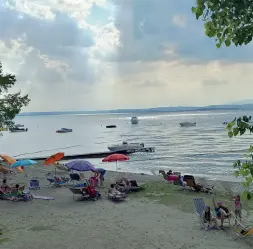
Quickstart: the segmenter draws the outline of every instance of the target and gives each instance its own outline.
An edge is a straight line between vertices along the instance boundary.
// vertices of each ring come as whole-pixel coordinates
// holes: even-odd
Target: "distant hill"
[[[24,112],[19,114],[18,116],[29,116],[48,115],[56,115],[77,114],[107,114],[112,113],[110,114],[119,113],[123,114],[130,113],[145,113],[172,112],[176,112],[197,111],[203,111],[224,110],[252,110],[253,112],[253,104],[244,104],[240,105],[238,104],[236,105],[213,105],[201,107],[193,107],[195,106],[189,107],[182,106],[172,107],[161,107],[142,109],[124,109],[108,110],[86,111],[69,111],[47,112]]]

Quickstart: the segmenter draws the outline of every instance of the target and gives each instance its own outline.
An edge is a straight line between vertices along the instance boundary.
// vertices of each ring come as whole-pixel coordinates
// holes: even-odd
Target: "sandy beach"
[[[110,172],[106,174],[104,187],[99,189],[103,196],[102,200],[92,201],[83,201],[73,200],[72,194],[67,186],[59,188],[47,186],[45,174],[54,168],[49,166],[45,168],[40,164],[26,170],[27,178],[22,174],[11,176],[11,183],[27,184],[33,175],[40,181],[41,189],[34,194],[54,197],[55,200],[34,200],[27,202],[20,202],[0,201],[1,214],[0,219],[0,227],[2,231],[0,238],[0,245],[2,249],[58,248],[89,249],[129,249],[135,249],[173,248],[177,249],[192,248],[196,249],[229,248],[252,248],[252,238],[247,241],[234,239],[236,235],[233,227],[225,227],[224,231],[216,230],[205,231],[201,229],[194,211],[192,197],[201,196],[205,198],[206,203],[211,204],[212,196],[204,193],[199,194],[187,191],[181,191],[164,181],[162,177],[137,174],[123,173],[130,178],[135,179],[140,183],[145,183],[145,190],[129,194],[127,200],[121,203],[114,203],[108,200],[105,194],[109,184],[115,181],[115,172]],[[252,203],[243,204],[247,218],[253,222],[253,207]],[[217,189],[216,198],[224,200],[231,208],[233,204],[230,196],[220,196]],[[56,171],[60,174],[68,174]],[[213,184],[218,186],[217,182]]]

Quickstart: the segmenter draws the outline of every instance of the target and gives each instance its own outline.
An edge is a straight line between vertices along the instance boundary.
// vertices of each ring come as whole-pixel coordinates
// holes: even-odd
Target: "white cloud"
[[[182,15],[174,15],[172,18],[173,23],[177,26],[182,28],[186,27],[186,17]]]
[[[203,105],[224,103],[242,99],[251,98],[250,93],[253,89],[252,83],[253,79],[252,72],[253,62],[251,57],[252,49],[251,44],[246,48],[226,48],[217,50],[213,41],[205,36],[203,25],[196,21],[191,12],[191,7],[194,1],[177,0],[154,0],[146,1],[124,0],[89,0],[85,1],[77,0],[9,0],[4,2],[5,9],[0,5],[0,59],[3,64],[4,70],[16,74],[18,82],[13,90],[21,90],[33,99],[25,111],[74,110],[132,108],[177,105]],[[240,91],[237,90],[240,82]]]

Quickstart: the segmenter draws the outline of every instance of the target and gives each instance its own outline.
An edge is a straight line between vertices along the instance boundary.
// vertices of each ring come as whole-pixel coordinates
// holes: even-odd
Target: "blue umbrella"
[[[95,171],[95,169],[94,165],[87,161],[83,160],[75,160],[70,162],[65,164],[65,165],[69,170],[84,171]]]
[[[37,164],[37,162],[33,160],[27,159],[23,159],[25,160],[21,160],[17,161],[10,166],[10,168],[13,168],[21,166],[25,167],[28,166],[32,165]]]

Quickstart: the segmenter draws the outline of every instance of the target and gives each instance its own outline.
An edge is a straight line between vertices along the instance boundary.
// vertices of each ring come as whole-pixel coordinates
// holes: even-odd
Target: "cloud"
[[[174,105],[201,105],[225,103],[241,99],[251,98],[252,84],[253,48],[252,44],[241,48],[226,48],[216,49],[214,41],[205,36],[203,23],[196,20],[191,11],[191,7],[195,4],[195,0],[137,0],[88,0],[84,1],[76,0],[5,0],[0,7],[0,59],[6,72],[14,73],[17,77],[18,81],[13,90],[21,90],[33,99],[25,111],[38,111],[137,108]],[[242,86],[238,93],[238,81]]]
[[[229,82],[225,80],[213,79],[204,79],[202,82],[203,85],[206,86],[214,86],[227,85]]]

